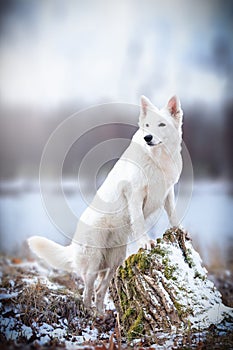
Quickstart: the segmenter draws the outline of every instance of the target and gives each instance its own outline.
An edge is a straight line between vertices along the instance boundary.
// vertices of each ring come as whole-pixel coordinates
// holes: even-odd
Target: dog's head
[[[160,110],[151,103],[145,96],[141,96],[141,107],[139,121],[139,127],[143,132],[143,136],[145,144],[151,147],[158,147],[163,144],[168,146],[172,143],[176,141],[181,141],[182,133],[182,119],[183,113],[180,104],[179,100],[175,95],[170,99],[165,107]]]

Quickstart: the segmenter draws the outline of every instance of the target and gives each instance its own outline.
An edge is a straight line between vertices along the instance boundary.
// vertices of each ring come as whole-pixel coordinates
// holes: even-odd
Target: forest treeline
[[[74,112],[71,107],[65,107],[55,111],[35,111],[26,109],[8,110],[1,109],[0,126],[0,179],[7,179],[20,176],[25,177],[38,177],[39,167],[41,156],[46,143],[49,137],[59,124]],[[232,150],[233,148],[233,102],[225,105],[221,112],[210,110],[201,105],[197,108],[188,108],[183,106],[185,113],[183,131],[185,143],[190,153],[194,169],[194,175],[199,177],[206,176],[217,177],[226,176],[233,180]],[[122,137],[130,139],[137,128],[127,125],[127,113],[135,113],[132,109],[126,110],[117,111],[113,111],[116,121],[121,120],[123,116],[126,123],[120,123],[104,125],[85,134],[70,149],[65,160],[63,168],[63,174],[69,176],[77,174],[77,170],[82,159],[90,149],[100,142],[114,138]],[[48,173],[52,173],[59,155],[59,149],[56,149],[49,166]],[[137,112],[135,115],[135,126],[137,122]],[[63,142],[67,140],[62,139],[61,142],[61,148]],[[69,132],[64,136],[69,138]]]

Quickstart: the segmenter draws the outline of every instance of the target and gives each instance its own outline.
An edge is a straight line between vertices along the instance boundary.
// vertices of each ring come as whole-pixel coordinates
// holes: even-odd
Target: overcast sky
[[[229,70],[232,66],[233,3],[229,1],[189,1],[185,0],[165,1],[148,0],[88,1],[71,0],[41,1],[9,0],[8,5],[1,6],[0,77],[0,102],[5,105],[15,106],[22,105],[48,108],[77,101],[88,104],[99,102],[118,101],[138,104],[139,95],[145,94],[159,104],[163,104],[171,94],[175,93],[188,103],[197,100],[219,104],[228,92],[231,76]]]

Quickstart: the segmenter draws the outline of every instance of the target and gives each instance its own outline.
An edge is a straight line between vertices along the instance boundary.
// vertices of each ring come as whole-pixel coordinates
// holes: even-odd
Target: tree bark
[[[157,239],[157,241],[151,250],[140,249],[137,254],[133,254],[126,259],[123,265],[118,268],[110,286],[110,293],[115,305],[117,311],[121,329],[124,335],[130,340],[147,336],[151,337],[158,331],[170,331],[175,329],[206,328],[211,324],[220,322],[224,317],[225,314],[232,311],[222,304],[221,296],[212,283],[207,278],[207,273],[206,269],[202,267],[200,256],[194,249],[191,242],[186,233],[179,229],[168,229],[161,239]]]

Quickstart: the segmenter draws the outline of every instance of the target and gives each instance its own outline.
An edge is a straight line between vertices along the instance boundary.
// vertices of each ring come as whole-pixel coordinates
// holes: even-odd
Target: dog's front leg
[[[131,224],[132,238],[137,241],[138,246],[141,247],[145,248],[145,247],[149,249],[150,247],[150,243],[146,232],[145,225],[145,221],[143,212],[142,208],[143,200],[144,199],[137,195],[135,195],[130,198],[130,202],[128,203],[128,207],[130,219]]]
[[[164,207],[167,213],[169,220],[171,226],[174,227],[178,227],[179,225],[179,221],[176,214],[175,205],[174,187],[173,185],[171,189],[170,189],[168,194],[165,200]]]

